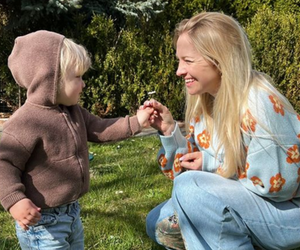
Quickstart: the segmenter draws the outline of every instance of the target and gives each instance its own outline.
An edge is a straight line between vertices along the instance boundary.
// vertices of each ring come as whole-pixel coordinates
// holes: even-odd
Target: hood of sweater
[[[16,38],[12,52],[8,59],[8,66],[17,84],[26,89],[27,89],[27,101],[38,105],[47,106],[52,106],[56,105],[57,92],[59,80],[60,68],[60,53],[64,36],[50,31],[41,30],[22,36]]]

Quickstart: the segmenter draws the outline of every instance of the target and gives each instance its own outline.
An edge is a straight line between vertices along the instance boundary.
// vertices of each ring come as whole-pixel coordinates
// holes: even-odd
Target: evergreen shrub
[[[246,30],[253,49],[254,57],[254,64],[257,70],[261,71],[269,75],[273,78],[275,86],[286,96],[299,113],[300,109],[300,44],[300,34],[299,15],[291,13],[286,13],[273,11],[268,8],[260,9],[247,25]]]

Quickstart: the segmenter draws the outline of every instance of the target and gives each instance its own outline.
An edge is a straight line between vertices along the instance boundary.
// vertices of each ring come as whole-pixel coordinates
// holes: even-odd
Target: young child
[[[22,87],[27,88],[27,99],[24,105],[18,109],[4,125],[3,132],[0,142],[0,198],[2,206],[12,215],[16,222],[16,232],[22,249],[84,249],[83,229],[80,217],[80,208],[77,200],[89,191],[89,158],[87,141],[99,143],[127,138],[141,131],[141,128],[147,126],[149,115],[153,110],[139,110],[136,116],[110,119],[102,119],[93,115],[77,104],[81,93],[85,85],[82,79],[83,74],[88,70],[91,64],[91,60],[85,48],[57,33],[46,31],[38,31],[17,38],[8,61],[8,65],[16,82]]]

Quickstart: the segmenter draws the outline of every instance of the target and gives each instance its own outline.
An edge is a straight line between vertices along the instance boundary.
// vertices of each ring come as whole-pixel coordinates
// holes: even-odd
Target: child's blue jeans
[[[246,189],[240,182],[233,180],[224,178],[216,174],[200,171],[187,171],[175,178],[172,196],[173,198],[153,209],[149,214],[147,218],[147,233],[153,240],[162,245],[174,249],[184,249],[184,247],[177,248],[179,238],[184,241],[186,250],[207,250],[214,249],[230,250],[234,249],[245,250],[253,250],[255,245],[268,250],[274,249],[278,250],[289,249],[294,249],[300,247],[300,208],[291,201],[281,202],[277,203],[261,197]],[[169,219],[175,212],[180,229],[179,232],[176,228],[176,221]],[[169,225],[165,224],[170,221]]]
[[[83,250],[84,248],[83,226],[80,217],[80,207],[78,201],[72,203],[54,208],[46,209],[42,209],[41,215],[42,215],[41,219],[35,226],[30,226],[28,230],[23,230],[16,222],[16,230],[20,245],[23,250],[58,250],[56,249],[65,250]]]

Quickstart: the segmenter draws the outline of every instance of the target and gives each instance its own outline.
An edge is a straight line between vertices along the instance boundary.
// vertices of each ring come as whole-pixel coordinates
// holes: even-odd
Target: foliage
[[[18,100],[18,88],[15,84],[7,67],[7,59],[11,51],[15,37],[40,29],[50,30],[61,33],[68,37],[70,37],[89,48],[93,55],[98,54],[94,57],[105,57],[107,52],[113,53],[114,49],[114,44],[124,29],[122,26],[126,24],[126,15],[129,15],[128,8],[130,8],[130,13],[137,11],[141,19],[145,16],[149,20],[150,15],[152,18],[156,12],[157,14],[164,5],[161,1],[156,1],[150,0],[144,3],[140,2],[135,3],[111,1],[104,0],[100,1],[92,0],[73,1],[51,0],[47,1],[33,0],[8,0],[0,6],[0,14],[4,16],[7,21],[2,23],[0,27],[0,31],[3,37],[0,42],[0,49],[1,53],[0,64],[1,69],[3,69],[0,73],[2,99],[10,102],[14,109],[18,107],[15,100]],[[100,20],[98,23],[103,30],[110,27],[114,29],[115,34],[113,41],[109,38],[114,34],[110,34],[104,38],[100,36],[96,37],[86,29],[95,16],[99,16]],[[107,27],[102,25],[101,20],[105,23],[104,16],[112,21],[110,26]],[[137,17],[131,20],[134,23],[141,22]],[[95,100],[93,99],[85,103],[85,107],[90,107],[90,102]],[[96,98],[98,94],[93,90],[89,89],[89,92],[93,92]],[[96,49],[95,54],[93,53],[95,49],[95,45],[99,45]],[[95,81],[91,86],[98,84]],[[91,73],[91,79],[95,78]],[[22,91],[22,97],[24,97],[24,91]],[[118,98],[118,94],[112,94]],[[108,40],[112,42],[106,44]],[[110,95],[104,98],[110,98]],[[99,70],[103,71],[103,67]]]
[[[172,43],[172,36],[175,25],[180,21],[202,11],[220,11],[233,16],[245,27],[253,46],[254,60],[256,68],[269,74],[273,77],[277,85],[299,111],[300,104],[297,98],[299,86],[299,61],[298,30],[299,0],[237,0],[233,1],[225,0],[191,0],[183,2],[178,0],[150,0],[146,1],[130,0],[77,0],[72,1],[54,0],[49,1],[33,0],[7,0],[0,8],[3,17],[0,32],[3,38],[0,42],[0,69],[1,93],[13,106],[17,107],[18,97],[18,89],[15,84],[6,65],[8,56],[11,50],[14,38],[18,35],[39,29],[46,29],[55,31],[63,34],[86,46],[92,56],[94,68],[85,75],[86,87],[81,101],[82,105],[94,113],[104,117],[109,117],[129,114],[133,114],[140,104],[149,97],[146,93],[156,90],[155,98],[168,106],[176,119],[183,119],[184,99],[183,84],[175,75],[177,64]],[[12,30],[10,24],[21,20],[18,25],[14,25]],[[24,91],[22,93],[23,102],[25,98]],[[24,11],[25,2],[27,7]]]
[[[287,13],[299,13],[300,9],[300,0],[254,0],[256,1],[250,0],[236,0],[232,2],[232,7],[235,11],[235,15],[239,21],[243,24],[245,24],[256,14],[258,10],[263,10],[267,8],[277,12]]]
[[[143,28],[133,27],[117,31],[112,20],[103,16],[95,15],[91,23],[87,29],[87,36],[89,40],[87,46],[93,56],[93,69],[87,73],[86,80],[86,89],[82,101],[83,106],[91,110],[95,113],[101,116],[118,116],[130,113],[135,113],[140,104],[148,98],[147,93],[154,90],[160,95],[154,96],[159,100],[170,105],[176,112],[173,114],[180,116],[182,110],[183,102],[182,87],[176,78],[175,73],[176,62],[173,48],[171,35],[159,32],[149,35],[147,31],[147,22],[144,23]]]
[[[166,4],[166,2],[161,2],[161,0],[151,0],[147,1],[141,1],[136,3],[128,1],[124,2],[118,2],[116,6],[116,9],[123,13],[127,16],[131,16],[136,17],[142,16],[146,17],[147,22],[150,18],[151,18],[155,16],[157,14],[162,12],[162,10]]]
[[[259,10],[247,26],[246,30],[252,45],[254,53],[254,62],[257,69],[270,75],[274,80],[276,86],[291,102],[298,111],[300,111],[300,76],[299,72],[300,64],[300,46],[299,42],[300,38],[299,14],[285,13],[270,10],[269,8]]]
[[[222,11],[231,15],[232,11],[231,4],[232,1],[228,0],[191,0],[187,1],[175,0],[170,0],[165,7],[163,14],[161,17],[161,21],[156,23],[160,27],[164,27],[169,28],[169,31],[173,31],[177,23],[186,18],[189,18],[194,15],[203,11]]]

